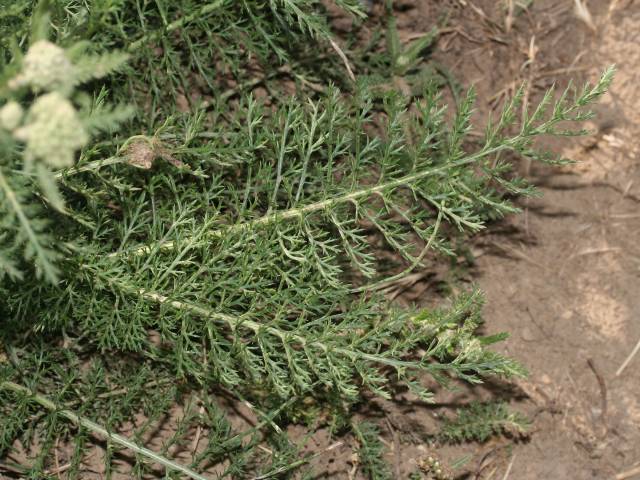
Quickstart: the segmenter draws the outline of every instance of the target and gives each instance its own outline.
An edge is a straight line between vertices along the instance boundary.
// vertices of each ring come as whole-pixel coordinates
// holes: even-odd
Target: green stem
[[[395,282],[403,278],[412,272],[416,268],[422,264],[422,261],[430,250],[432,243],[437,235],[441,222],[443,214],[440,208],[432,234],[421,252],[407,268],[395,275],[380,281],[363,285],[354,289],[353,292],[369,292],[375,290],[383,289],[388,287]]]
[[[74,424],[85,428],[127,448],[164,466],[168,469],[178,471],[195,480],[208,480],[207,478],[186,467],[164,457],[155,452],[140,446],[123,436],[109,431],[96,423],[69,410],[63,409],[59,409],[54,402],[24,386],[9,381],[5,381],[0,384],[0,390],[6,390],[31,397],[33,401],[50,411],[54,411]]]
[[[89,162],[79,166],[57,171],[54,174],[54,178],[58,180],[66,176],[84,172],[97,170],[105,166],[113,165],[128,162],[128,158],[124,156],[114,156],[108,158]]]
[[[212,320],[227,324],[233,332],[240,327],[245,327],[257,334],[261,332],[266,332],[277,337],[284,342],[293,340],[302,347],[309,346],[317,348],[326,354],[333,352],[351,359],[359,359],[396,368],[415,368],[420,365],[415,362],[399,360],[379,355],[369,354],[360,351],[337,347],[331,347],[321,341],[315,340],[311,341],[303,336],[259,323],[240,316],[235,316],[213,311],[198,305],[177,300],[173,300],[168,297],[157,292],[148,291],[141,288],[128,287],[113,281],[108,282],[125,293],[140,296],[146,300],[170,306],[174,309],[191,313],[203,318]]]
[[[4,195],[6,200],[11,206],[20,224],[32,246],[35,252],[36,257],[40,259],[42,269],[47,279],[54,283],[57,282],[57,275],[55,267],[47,260],[47,254],[41,244],[37,234],[34,230],[15,193],[0,168],[0,190],[4,191]]]
[[[469,156],[452,163],[424,170],[420,172],[407,175],[397,179],[371,187],[359,189],[341,196],[312,203],[306,206],[272,213],[251,221],[237,224],[212,231],[207,234],[207,238],[218,238],[225,234],[229,234],[262,226],[278,221],[282,221],[299,218],[311,213],[331,208],[339,204],[347,203],[392,189],[412,184],[426,177],[458,167],[470,164],[488,155],[511,148],[511,141],[501,145],[480,151],[474,155]],[[133,249],[113,253],[108,256],[114,257],[124,254],[137,256],[151,253],[158,245],[154,244],[141,246]],[[159,246],[160,250],[167,251],[175,249],[177,245],[172,241],[168,241]]]
[[[99,169],[106,166],[129,162],[129,158],[126,154],[126,150],[131,143],[138,141],[144,141],[148,143],[152,143],[154,138],[144,135],[133,135],[125,140],[118,149],[115,155],[107,158],[85,163],[82,165],[56,171],[54,174],[54,178],[58,180],[64,177],[84,172],[100,170]]]

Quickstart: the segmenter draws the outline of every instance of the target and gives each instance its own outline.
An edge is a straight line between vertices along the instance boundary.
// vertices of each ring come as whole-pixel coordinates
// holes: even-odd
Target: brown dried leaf
[[[156,153],[151,143],[143,140],[135,140],[127,147],[126,154],[128,158],[128,163],[135,167],[147,170],[151,168],[154,160],[156,157]]]
[[[178,168],[182,168],[186,165],[174,157],[155,140],[140,139],[134,141],[127,147],[126,154],[128,158],[128,163],[135,167],[147,170],[151,168],[155,159],[161,158]]]

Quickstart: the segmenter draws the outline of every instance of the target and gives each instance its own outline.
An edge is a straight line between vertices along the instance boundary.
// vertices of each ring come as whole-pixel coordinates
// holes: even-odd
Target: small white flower
[[[483,348],[481,343],[477,338],[474,338],[461,342],[461,346],[460,357],[470,362],[475,362],[480,360],[482,356],[483,352]]]
[[[22,70],[20,74],[10,82],[10,87],[15,88],[25,85],[30,85],[37,91],[50,91],[64,88],[68,88],[73,84],[74,78],[74,69],[73,65],[62,48],[46,40],[40,40],[33,44],[27,52],[23,60]]]
[[[0,126],[7,130],[13,130],[19,126],[22,119],[24,113],[22,107],[18,103],[14,101],[10,101],[0,109]]]
[[[37,98],[31,107],[27,115],[25,125],[14,132],[14,136],[18,139],[26,142],[25,156],[38,159],[55,168],[69,167],[73,164],[75,151],[85,145],[89,139],[87,132],[79,119],[76,111],[71,102],[58,92],[52,92]]]
[[[447,329],[437,334],[438,343],[446,348],[449,348],[454,340],[456,335],[455,332],[449,329]]]

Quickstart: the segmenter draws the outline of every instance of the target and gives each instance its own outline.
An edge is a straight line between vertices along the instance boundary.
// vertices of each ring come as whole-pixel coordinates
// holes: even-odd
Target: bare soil
[[[510,219],[507,224],[516,234],[492,233],[483,239],[488,248],[477,264],[478,281],[489,297],[486,313],[489,329],[514,332],[505,349],[528,366],[532,375],[522,387],[529,397],[525,410],[536,419],[531,440],[513,449],[511,479],[587,479],[640,478],[640,404],[640,356],[632,360],[624,370],[619,369],[640,338],[640,300],[638,292],[640,269],[640,253],[637,237],[640,227],[640,166],[638,159],[640,124],[640,95],[637,87],[640,76],[640,5],[636,2],[609,11],[612,1],[589,2],[598,29],[593,33],[569,11],[556,21],[563,25],[555,35],[536,37],[541,41],[538,55],[542,62],[563,52],[581,60],[547,65],[541,68],[560,69],[569,65],[590,67],[586,72],[591,79],[608,64],[617,64],[619,71],[611,92],[598,110],[600,115],[592,126],[597,135],[564,149],[563,154],[579,163],[560,172],[534,168],[531,176],[545,196],[526,205],[526,215]],[[536,5],[531,14],[535,23],[544,26],[545,18]],[[500,252],[490,246],[501,245]]]

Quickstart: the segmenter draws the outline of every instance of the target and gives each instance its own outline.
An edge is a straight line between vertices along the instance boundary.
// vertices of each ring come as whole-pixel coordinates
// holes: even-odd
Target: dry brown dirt
[[[532,375],[523,386],[529,397],[526,410],[536,418],[531,440],[513,449],[512,479],[589,479],[640,478],[640,356],[632,360],[624,370],[618,370],[640,339],[640,300],[639,295],[640,253],[637,237],[640,230],[640,166],[638,156],[640,125],[640,4],[601,2],[590,2],[597,31],[590,33],[583,23],[565,16],[556,45],[542,41],[538,55],[544,62],[547,50],[581,57],[572,65],[589,67],[585,76],[592,78],[609,63],[619,66],[615,84],[598,109],[599,115],[592,126],[598,134],[564,149],[563,154],[579,163],[560,172],[534,168],[531,177],[541,187],[545,197],[529,203],[525,216],[516,217],[507,222],[519,235],[489,234],[484,241],[509,247],[500,253],[488,248],[477,264],[478,279],[489,300],[486,312],[489,329],[514,332],[505,349],[528,366]],[[564,68],[567,62],[542,68]],[[545,22],[533,9],[534,21]]]

